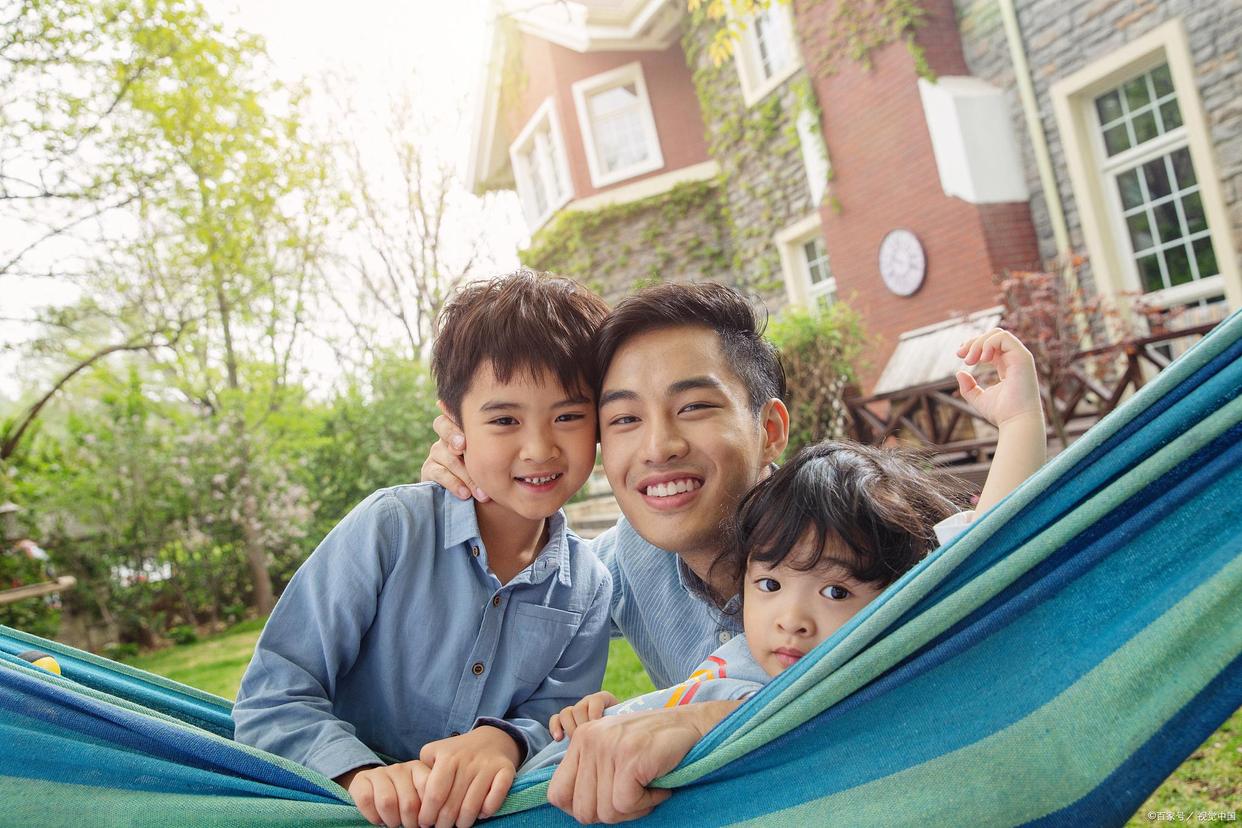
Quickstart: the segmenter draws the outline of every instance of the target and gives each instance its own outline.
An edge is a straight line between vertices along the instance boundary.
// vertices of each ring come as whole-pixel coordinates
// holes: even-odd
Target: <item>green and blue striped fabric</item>
[[[678,790],[644,822],[681,825],[896,824],[1121,824],[1186,756],[1242,704],[1242,316],[1235,314],[954,542],[931,556],[807,658],[778,677],[705,738],[660,785]],[[363,824],[342,789],[302,767],[232,742],[228,702],[112,662],[6,629],[0,640],[0,809],[17,824],[96,822],[135,824]],[[518,778],[498,822],[530,826],[575,824],[545,802],[547,770]],[[14,656],[35,646],[60,659],[65,679],[43,672]]]

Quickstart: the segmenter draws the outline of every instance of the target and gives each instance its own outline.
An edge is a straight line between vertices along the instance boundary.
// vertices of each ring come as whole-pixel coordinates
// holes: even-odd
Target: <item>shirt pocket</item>
[[[517,658],[515,662],[515,673],[522,682],[536,685],[543,681],[555,666],[576,633],[581,621],[582,613],[534,604],[519,603],[514,609],[513,626],[510,639]]]

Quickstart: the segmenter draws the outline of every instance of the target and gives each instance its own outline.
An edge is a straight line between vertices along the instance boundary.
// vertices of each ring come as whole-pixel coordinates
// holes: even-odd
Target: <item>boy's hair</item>
[[[726,535],[725,552],[717,562],[736,581],[741,595],[748,562],[757,561],[773,566],[785,560],[805,536],[811,539],[811,554],[789,563],[796,569],[811,571],[826,558],[845,563],[855,580],[885,588],[937,547],[933,525],[955,513],[965,498],[965,487],[944,475],[935,475],[924,469],[921,456],[912,452],[837,441],[826,441],[803,448],[792,460],[752,488],[743,498]]]
[[[610,311],[602,299],[573,280],[522,268],[510,274],[463,286],[443,308],[437,321],[431,364],[439,395],[453,418],[460,422],[462,401],[479,367],[489,361],[499,383],[509,382],[518,372],[525,372],[534,380],[545,369],[553,374],[568,394],[590,393],[595,387],[594,363],[588,356],[593,335]]]
[[[719,284],[701,282],[685,284],[666,283],[648,287],[621,301],[596,335],[595,344],[597,382],[602,384],[604,376],[618,349],[632,337],[654,330],[685,325],[706,327],[716,332],[723,356],[746,388],[751,413],[757,416],[770,398],[784,398],[786,393],[785,374],[775,347],[761,336],[767,319],[760,319],[752,305],[737,291]],[[600,387],[595,388],[598,399]]]

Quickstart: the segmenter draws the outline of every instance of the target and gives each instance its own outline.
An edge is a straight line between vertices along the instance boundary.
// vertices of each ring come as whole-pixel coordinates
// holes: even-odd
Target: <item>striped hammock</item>
[[[952,543],[928,558],[816,650],[770,683],[701,741],[676,770],[656,783],[677,792],[644,821],[669,825],[935,824],[1122,824],[1169,773],[1242,704],[1242,317],[1235,314]],[[98,822],[134,825],[365,825],[342,788],[294,763],[233,742],[229,702],[150,674],[14,630],[0,627],[0,823],[22,825]],[[518,778],[497,822],[522,826],[576,824],[545,802],[549,769]],[[63,679],[15,657],[31,647],[52,653],[63,667]]]

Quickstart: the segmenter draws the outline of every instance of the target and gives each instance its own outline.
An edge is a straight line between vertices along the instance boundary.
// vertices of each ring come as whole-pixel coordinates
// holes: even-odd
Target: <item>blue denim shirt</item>
[[[292,759],[330,777],[387,757],[402,761],[417,757],[423,745],[487,723],[500,726],[516,739],[524,755],[533,755],[550,740],[545,726],[551,714],[600,688],[606,660],[611,580],[605,568],[567,528],[561,512],[549,519],[549,542],[531,565],[504,586],[490,572],[472,501],[460,501],[433,483],[383,489],[365,500],[334,528],[293,577],[264,629],[242,682],[234,713],[237,740]]]

